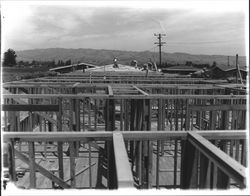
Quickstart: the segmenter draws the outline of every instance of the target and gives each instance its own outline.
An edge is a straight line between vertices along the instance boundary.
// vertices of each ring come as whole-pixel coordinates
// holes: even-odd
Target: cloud
[[[67,5],[32,5],[24,7],[18,7],[19,13],[26,12],[26,16],[19,20],[18,16],[6,15],[7,18],[18,19],[19,25],[14,26],[9,22],[5,22],[9,25],[4,25],[4,44],[7,48],[12,47],[17,49],[44,48],[54,47],[75,48],[100,48],[134,50],[146,50],[153,47],[156,39],[153,35],[155,33],[166,33],[167,51],[176,52],[180,51],[193,53],[200,52],[205,53],[229,51],[235,52],[235,48],[244,52],[244,47],[245,15],[241,12],[205,12],[194,9],[177,8],[171,9],[167,7],[149,8],[131,7],[127,6],[110,7],[104,6],[100,7]],[[198,44],[194,44],[194,42],[200,43],[200,46],[201,50],[198,50]],[[201,43],[202,42],[215,42],[218,41],[217,45],[214,43]],[[229,46],[223,44],[226,40]],[[227,50],[222,48],[227,46]]]

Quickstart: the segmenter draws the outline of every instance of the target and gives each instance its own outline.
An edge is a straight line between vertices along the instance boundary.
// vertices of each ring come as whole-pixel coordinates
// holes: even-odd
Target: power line
[[[166,42],[162,42],[161,38],[162,40],[162,36],[166,36],[166,34],[162,34],[160,33],[158,34],[154,34],[154,36],[157,36],[158,40],[159,41],[154,43],[155,45],[156,43],[159,48],[159,67],[161,67],[161,48],[165,43],[166,45]]]

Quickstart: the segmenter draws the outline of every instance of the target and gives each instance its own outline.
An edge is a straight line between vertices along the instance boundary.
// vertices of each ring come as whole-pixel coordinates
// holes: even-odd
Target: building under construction
[[[90,68],[62,74],[56,76],[9,82],[3,84],[3,101],[2,108],[3,114],[4,158],[5,176],[18,187],[26,189],[115,189],[124,187],[138,189],[243,189],[247,187],[248,180],[246,170],[248,162],[247,139],[247,96],[245,84],[230,83],[226,80],[216,80],[169,75],[151,71],[147,73],[130,66],[118,64],[116,68],[111,65]]]

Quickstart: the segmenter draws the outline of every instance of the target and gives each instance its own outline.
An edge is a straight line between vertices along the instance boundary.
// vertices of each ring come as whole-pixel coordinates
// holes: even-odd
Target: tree
[[[66,64],[61,60],[59,60],[57,64],[57,66],[64,66]]]
[[[65,65],[71,65],[71,60],[67,60],[65,63]]]
[[[212,67],[216,67],[217,65],[216,61],[214,61],[212,65]]]
[[[192,61],[186,61],[186,64],[184,65],[188,66],[192,66],[193,65]]]
[[[14,50],[12,49],[8,49],[4,54],[3,66],[11,66],[16,65],[16,58],[17,56]]]

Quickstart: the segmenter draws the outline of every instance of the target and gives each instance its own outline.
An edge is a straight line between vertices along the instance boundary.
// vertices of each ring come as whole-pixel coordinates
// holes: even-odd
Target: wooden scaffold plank
[[[128,160],[128,157],[127,152],[125,146],[124,140],[122,134],[114,131],[113,136],[114,154],[115,156],[116,170],[118,186],[118,188],[130,188],[134,187],[134,183],[133,176],[131,170],[130,164]]]

